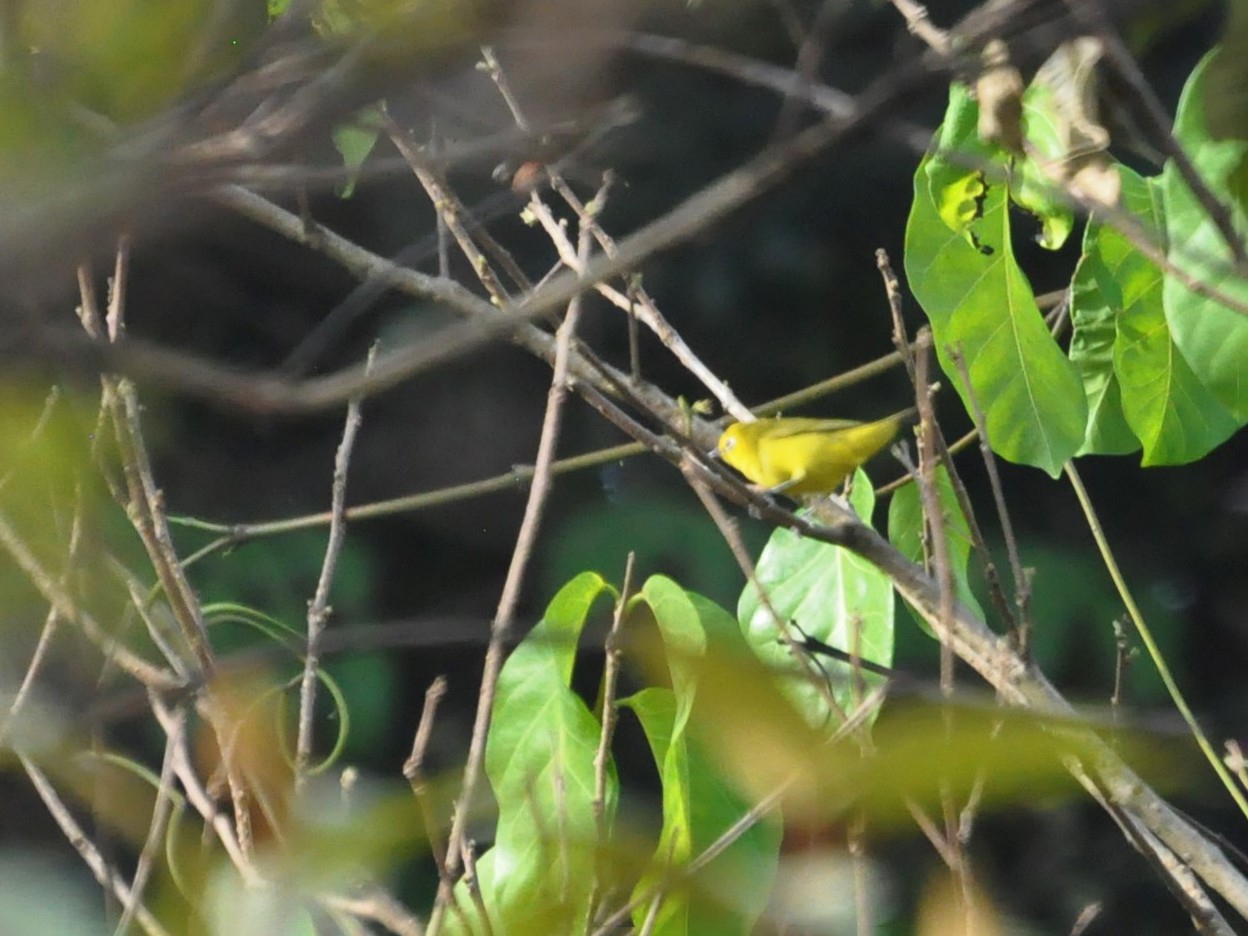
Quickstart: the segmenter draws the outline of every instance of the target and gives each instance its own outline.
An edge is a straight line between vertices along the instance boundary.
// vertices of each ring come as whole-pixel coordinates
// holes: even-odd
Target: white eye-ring
[[[721,452],[726,453],[730,452],[735,446],[738,440],[734,437],[730,437],[722,441],[720,446]]]

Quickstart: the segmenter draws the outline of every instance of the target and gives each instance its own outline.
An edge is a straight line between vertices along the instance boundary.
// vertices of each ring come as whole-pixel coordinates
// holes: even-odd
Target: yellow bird
[[[717,455],[749,480],[773,493],[792,495],[820,495],[833,493],[853,471],[890,443],[902,427],[916,418],[917,410],[911,408],[876,421],[864,423],[847,420],[807,418],[769,418],[729,425],[718,440]]]

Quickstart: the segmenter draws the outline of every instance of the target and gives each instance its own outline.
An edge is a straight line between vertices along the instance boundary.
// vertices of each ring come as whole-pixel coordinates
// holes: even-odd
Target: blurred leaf
[[[1108,225],[1090,224],[1085,239],[1085,252],[1073,283],[1072,316],[1102,321],[1108,312],[1115,326],[1113,349],[1113,374],[1120,389],[1122,413],[1132,433],[1143,442],[1143,465],[1182,464],[1201,458],[1233,433],[1236,427],[1234,420],[1196,377],[1172,341],[1163,309],[1163,273],[1122,235]],[[1165,222],[1160,183],[1142,178],[1123,166],[1121,170],[1123,208],[1140,218],[1152,230],[1164,230]]]
[[[1241,425],[1248,420],[1248,316],[1189,290],[1177,277],[1166,276],[1163,288],[1164,309],[1171,336],[1194,372]],[[1212,219],[1182,178],[1175,164],[1169,161],[1162,176],[1168,257],[1176,266],[1240,302],[1248,304],[1248,281],[1231,273],[1232,255]],[[1241,236],[1247,226],[1245,196],[1248,191],[1248,142],[1237,140],[1218,141],[1212,138],[1205,123],[1204,90],[1210,55],[1191,74],[1180,100],[1174,129],[1176,140],[1182,145],[1211,192],[1230,209]]]
[[[751,804],[726,782],[727,778],[688,734],[672,738],[677,706],[672,690],[650,687],[620,702],[638,715],[662,775],[664,826],[654,860],[660,867],[640,881],[633,895],[644,899],[633,916],[639,926],[649,911],[649,897],[661,886],[666,899],[651,931],[657,934],[686,933],[726,934],[751,932],[760,914],[767,905],[779,850],[780,828],[771,816],[763,818],[693,877],[676,883],[664,881],[664,868],[697,856],[747,813]]]
[[[707,709],[699,690],[708,658],[742,659],[746,649],[735,620],[724,610],[665,577],[650,577],[632,604],[634,609],[643,604],[651,611],[663,644],[663,654],[642,654],[653,665],[667,668],[673,689],[649,688],[622,702],[638,715],[652,748],[663,791],[663,825],[651,872],[639,879],[633,896],[642,900],[633,915],[639,927],[649,913],[651,896],[661,890],[664,900],[653,925],[653,933],[710,934],[750,933],[767,905],[779,850],[779,827],[769,820],[754,825],[690,879],[681,877],[682,869],[749,812],[751,802],[735,789],[721,765],[711,762],[689,730],[691,719],[716,720],[719,713]],[[636,620],[630,615],[630,628],[636,628]]]
[[[795,624],[794,640],[804,634],[849,653],[854,651],[864,660],[888,666],[893,653],[894,595],[891,580],[871,564],[846,549],[803,537],[787,528],[777,528],[757,561],[756,579],[770,601],[770,609],[753,583],[747,583],[738,602],[737,616],[747,641],[759,658],[779,673],[788,674],[782,690],[814,727],[836,726],[835,715],[828,702],[829,690],[840,712],[852,712],[857,706],[855,681],[848,663],[821,659],[817,667],[801,653],[796,659],[781,629]],[[850,502],[860,517],[871,517],[875,493],[865,473],[860,470],[855,475]],[[861,679],[869,687],[879,682],[880,677],[864,672]],[[774,620],[772,609],[782,620]]]
[[[1243,0],[1232,0],[1227,4],[1228,12],[1223,39],[1208,60],[1206,76],[1209,93],[1202,96],[1206,123],[1212,139],[1218,141],[1233,140],[1248,141],[1248,3]]]
[[[416,802],[405,785],[362,778],[356,781],[346,795],[336,782],[313,783],[303,789],[285,848],[274,851],[272,872],[310,894],[332,888],[341,892],[357,883],[372,881],[389,873],[398,862],[428,850],[428,835]],[[457,783],[458,778],[434,778],[430,785],[436,798],[439,787]]]
[[[0,852],[0,932],[25,936],[58,936],[63,933],[78,936],[103,936],[114,931],[114,925],[105,918],[98,889],[93,888],[88,875],[69,873],[64,859],[54,860],[50,851],[15,845]]]
[[[220,19],[219,5],[209,0],[48,0],[23,6],[20,36],[26,47],[38,50],[53,86],[58,86],[71,98],[99,110],[115,120],[128,121],[149,116],[203,81],[220,78],[236,65],[263,30],[267,20],[265,8],[256,2],[229,4],[227,22]]]
[[[950,348],[961,347],[994,450],[1008,460],[1040,467],[1055,477],[1083,440],[1086,417],[1085,393],[1077,374],[1045,326],[1029,283],[1013,257],[1006,187],[958,164],[948,150],[982,157],[995,155],[977,137],[974,105],[961,85],[954,85],[945,123],[937,137],[938,151],[924,160],[915,175],[914,200],[906,232],[905,265],[910,285],[932,324],[938,357],[970,411],[967,390],[949,356]],[[983,194],[971,202],[976,210],[953,227],[943,206],[947,193],[974,177],[983,183]]]
[[[1028,141],[1027,160],[1016,168],[1022,181],[1014,193],[1015,200],[1042,219],[1046,230],[1040,244],[1055,250],[1071,231],[1074,218],[1066,192],[1103,205],[1117,205],[1121,191],[1116,162],[1109,155],[1110,132],[1102,125],[1099,113],[1098,63],[1104,55],[1104,44],[1098,36],[1075,36],[1061,41],[1037,71],[1026,93]],[[1049,236],[1051,226],[1062,235],[1055,240]]]
[[[876,832],[911,827],[907,798],[937,810],[944,792],[962,799],[982,784],[987,807],[1083,794],[1062,766],[1062,755],[1088,756],[1091,752],[1076,715],[1069,722],[999,707],[990,698],[945,706],[893,701],[872,729],[869,753],[853,737],[829,741],[827,734],[810,727],[779,692],[769,671],[756,661],[728,653],[712,653],[696,661],[698,702],[690,723],[714,763],[757,801],[780,792],[787,826],[841,821],[850,809],[862,809]],[[1114,737],[1118,752],[1156,781],[1170,788],[1184,782],[1186,765],[1193,763],[1190,742],[1122,731]]]
[[[342,157],[347,174],[346,180],[336,187],[336,193],[342,198],[350,198],[354,192],[363,164],[373,149],[380,134],[382,106],[374,104],[360,110],[352,121],[335,127],[332,132],[333,144]]]
[[[938,503],[941,513],[953,579],[956,598],[979,619],[984,620],[983,610],[971,589],[968,577],[968,567],[972,544],[968,522],[959,504],[947,469],[942,465],[938,465],[935,472]],[[889,539],[900,552],[912,561],[921,564],[924,560],[923,542],[925,525],[919,486],[914,482],[904,485],[894,492],[889,508],[888,525]],[[906,608],[919,626],[930,636],[936,637],[927,621],[907,604]]]
[[[319,931],[312,918],[310,906],[305,904],[297,890],[278,884],[259,888],[244,881],[231,866],[222,864],[210,879],[202,908],[209,936],[317,936]]]

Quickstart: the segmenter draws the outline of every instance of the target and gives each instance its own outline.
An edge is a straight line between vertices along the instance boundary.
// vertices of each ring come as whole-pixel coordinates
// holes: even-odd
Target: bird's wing
[[[854,427],[863,424],[857,421],[841,419],[806,419],[788,418],[780,421],[774,426],[769,428],[767,435],[771,438],[792,438],[798,436],[810,434],[825,434]]]

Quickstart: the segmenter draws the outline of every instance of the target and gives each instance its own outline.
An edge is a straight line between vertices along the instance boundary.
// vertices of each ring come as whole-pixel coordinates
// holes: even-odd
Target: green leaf
[[[978,251],[981,246],[973,234],[973,225],[982,218],[983,205],[988,189],[982,170],[957,161],[930,159],[922,165],[928,195],[941,220],[948,229],[966,238],[968,244]],[[936,151],[945,153],[956,151],[974,160],[989,162],[1000,158],[1000,150],[981,140],[978,134],[978,106],[962,85],[953,85],[950,94],[950,102],[945,119],[937,133]]]
[[[1033,82],[1025,91],[1022,99],[1026,140],[1030,157],[1018,161],[1016,174],[1017,185],[1012,194],[1016,203],[1041,220],[1042,231],[1038,241],[1045,249],[1058,250],[1066,241],[1074,228],[1074,213],[1066,202],[1057,197],[1060,190],[1036,159],[1058,164],[1068,157],[1065,135],[1062,130],[1063,119],[1058,112],[1052,88]]]
[[[1195,293],[1174,276],[1167,276],[1163,287],[1164,311],[1172,337],[1194,372],[1241,425],[1248,420],[1248,317],[1218,302]],[[1248,303],[1248,281],[1231,272],[1232,256],[1216,226],[1172,161],[1167,163],[1162,178],[1169,260],[1185,272],[1242,303]],[[1184,147],[1207,186],[1232,213],[1235,227],[1242,239],[1248,227],[1243,200],[1248,180],[1248,143],[1235,140],[1217,141],[1211,137],[1206,122],[1204,102],[1205,77],[1211,56],[1207,56],[1190,77],[1181,97],[1175,124],[1175,138]]]
[[[749,811],[750,805],[726,780],[723,771],[707,759],[702,747],[686,734],[673,735],[678,706],[672,689],[648,688],[619,703],[637,714],[662,775],[664,825],[655,859],[663,866],[678,850],[695,856],[715,841]],[[668,891],[652,932],[659,934],[749,934],[767,905],[777,866],[781,830],[776,822],[765,819],[756,824],[682,886]],[[661,879],[658,873],[642,877],[634,896],[650,896]],[[633,915],[639,927],[650,907],[646,900]]]
[[[969,584],[968,567],[972,544],[968,522],[960,507],[947,470],[942,464],[936,468],[936,488],[957,600],[980,619],[984,618],[983,611]],[[924,558],[923,543],[924,523],[919,485],[910,482],[894,492],[889,508],[888,525],[889,539],[902,554],[916,563],[922,563]],[[920,627],[930,636],[936,636],[927,621],[907,605],[908,609]]]
[[[1069,357],[1083,380],[1087,400],[1088,418],[1084,441],[1077,454],[1125,454],[1139,450],[1141,445],[1124,416],[1120,386],[1114,367],[1114,351],[1117,334],[1115,309],[1121,308],[1121,298],[1115,282],[1095,248],[1095,228],[1090,224],[1084,237],[1084,252],[1072,281],[1070,310],[1073,328]]]
[[[363,164],[374,148],[380,133],[382,110],[380,105],[374,104],[360,110],[352,121],[334,127],[331,134],[334,145],[342,157],[347,174],[346,180],[336,187],[336,193],[342,198],[349,198],[353,194]]]
[[[595,872],[597,828],[593,807],[595,780],[593,763],[601,728],[598,720],[570,686],[577,641],[596,599],[613,591],[599,575],[587,572],[573,579],[554,597],[541,620],[508,659],[500,674],[484,766],[500,808],[495,845],[478,863],[479,884],[496,933],[578,932],[587,923]],[[607,813],[612,815],[619,788],[613,763],[607,775]]]
[[[915,175],[915,197],[906,232],[905,264],[910,286],[931,321],[938,357],[970,410],[967,390],[949,356],[949,348],[961,347],[994,450],[1007,460],[1040,467],[1055,477],[1083,440],[1087,413],[1084,389],[1077,373],[1050,334],[1037,307],[1030,285],[1014,258],[1011,245],[1007,190],[1004,184],[988,179],[976,215],[960,233],[951,229],[932,191],[947,192],[955,178],[974,174],[938,151],[922,163]],[[984,151],[966,114],[972,104],[967,102],[965,89],[955,86],[951,93],[950,118],[938,139],[943,146],[973,153]]]
[[[1114,314],[1113,369],[1121,394],[1122,412],[1130,429],[1143,443],[1143,465],[1183,464],[1202,457],[1232,434],[1237,426],[1228,412],[1199,381],[1171,339],[1163,307],[1163,272],[1117,231],[1107,225],[1090,225],[1085,242],[1085,257],[1076,276],[1076,300],[1088,299],[1096,309],[1108,307]],[[1151,230],[1164,230],[1165,220],[1160,183],[1145,179],[1121,166],[1122,207],[1142,220]]]
[[[857,706],[856,688],[847,663],[821,659],[818,664],[827,675],[796,660],[781,632],[792,621],[801,633],[848,652],[857,652],[861,659],[883,665],[891,665],[894,639],[894,594],[890,578],[847,549],[805,538],[785,528],[777,528],[757,561],[756,578],[770,600],[770,609],[753,583],[748,583],[740,596],[737,615],[746,639],[758,657],[777,672],[791,675],[781,689],[812,726],[825,727],[832,722],[825,681],[830,675],[832,696],[841,711],[850,712]],[[860,517],[871,517],[875,494],[864,472],[856,472],[850,502]],[[879,677],[863,673],[863,679],[870,687]],[[774,620],[772,608],[781,620]]]

